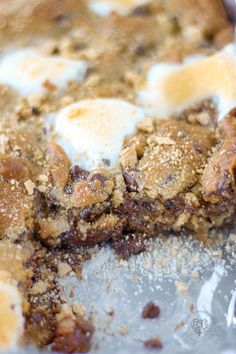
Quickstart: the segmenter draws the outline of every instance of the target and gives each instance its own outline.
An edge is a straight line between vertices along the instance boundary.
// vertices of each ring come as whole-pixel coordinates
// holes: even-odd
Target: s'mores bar
[[[161,233],[188,230],[207,243],[209,229],[227,225],[234,220],[236,204],[236,47],[233,41],[233,29],[221,1],[185,0],[49,0],[9,0],[0,2],[0,256],[0,318],[0,349],[12,348],[17,345],[32,343],[41,348],[52,348],[58,351],[85,352],[91,348],[94,329],[91,321],[67,307],[57,282],[59,274],[66,275],[81,268],[81,246],[91,246],[109,241],[122,258],[142,251],[142,241],[148,237],[157,237]],[[137,238],[140,244],[132,243]]]

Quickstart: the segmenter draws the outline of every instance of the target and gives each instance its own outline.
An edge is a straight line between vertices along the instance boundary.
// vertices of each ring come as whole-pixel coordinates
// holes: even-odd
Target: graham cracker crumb
[[[47,282],[40,280],[34,284],[30,291],[30,294],[33,295],[37,295],[42,294],[46,292],[48,288],[48,286]]]
[[[126,335],[128,332],[127,328],[123,325],[122,325],[118,327],[118,332],[123,335]]]
[[[72,268],[68,264],[63,262],[59,262],[57,266],[58,272],[59,277],[64,277],[69,274],[72,270]]]
[[[78,302],[77,302],[73,304],[72,307],[73,313],[76,315],[80,315],[78,316],[84,317],[84,316],[86,312],[86,307],[82,304]]]
[[[29,195],[33,195],[35,187],[35,184],[30,180],[26,180],[28,181],[24,182],[25,187]]]
[[[137,130],[138,129],[145,132],[150,133],[152,133],[154,129],[154,119],[150,117],[145,117],[145,118],[138,122],[137,126]]]
[[[177,292],[178,292],[182,295],[186,295],[188,292],[188,284],[182,281],[178,280],[176,280],[175,283]]]
[[[174,145],[176,144],[175,141],[170,138],[166,137],[159,137],[159,136],[155,138],[155,141],[160,145]]]

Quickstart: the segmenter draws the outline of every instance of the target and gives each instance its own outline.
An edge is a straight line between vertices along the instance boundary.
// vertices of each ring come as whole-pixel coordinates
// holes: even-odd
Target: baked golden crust
[[[219,150],[210,160],[207,166],[206,166],[201,180],[203,193],[205,199],[209,199],[216,203],[219,199],[226,198],[231,199],[230,195],[227,195],[227,191],[230,194],[235,188],[235,179],[236,157],[236,137],[226,138],[223,143]]]
[[[189,125],[183,122],[179,122],[169,120],[156,122],[156,130],[153,136],[149,137],[147,141],[147,147],[144,152],[143,156],[136,168],[134,177],[137,181],[140,190],[143,190],[149,197],[154,198],[161,196],[163,201],[174,198],[180,193],[194,185],[198,180],[200,172],[207,160],[211,147],[214,146],[215,138],[211,131],[203,127]]]

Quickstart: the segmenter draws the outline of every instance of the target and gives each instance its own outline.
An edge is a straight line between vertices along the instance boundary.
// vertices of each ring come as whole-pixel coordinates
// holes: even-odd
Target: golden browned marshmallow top
[[[134,133],[136,129],[136,124],[145,117],[144,111],[138,107],[120,99],[88,99],[79,101],[68,106],[56,114],[52,130],[56,132],[58,137],[57,141],[64,149],[72,161],[78,163],[85,169],[90,170],[97,167],[102,164],[104,160],[108,161],[111,166],[117,163],[124,139],[126,136]]]
[[[215,54],[208,57],[197,57],[187,58],[182,64],[168,64],[162,63],[153,66],[148,73],[146,83],[144,89],[138,93],[138,101],[153,110],[158,117],[165,118],[173,114],[178,113],[187,108],[205,99],[213,98],[218,106],[219,116],[221,120],[227,112],[232,108],[236,106],[236,48],[234,44],[230,44],[220,51]]]

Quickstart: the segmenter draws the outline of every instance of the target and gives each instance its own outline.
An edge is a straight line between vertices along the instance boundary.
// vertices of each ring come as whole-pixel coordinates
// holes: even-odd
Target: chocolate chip
[[[135,236],[137,237],[130,235],[132,236],[127,236],[115,238],[113,239],[113,243],[112,245],[117,255],[121,258],[126,260],[127,259],[132,255],[141,254],[144,250],[145,252],[146,247],[142,238]]]
[[[142,208],[143,208],[147,211],[151,212],[153,209],[153,205],[149,203],[144,201],[145,202],[141,202],[141,204],[140,204]]]
[[[88,222],[92,222],[96,220],[102,213],[105,210],[99,210],[92,207],[87,207],[81,211],[79,215],[81,219],[86,221]]]
[[[152,319],[157,318],[160,314],[160,310],[159,306],[155,305],[155,303],[153,302],[148,302],[143,309],[142,314],[142,318],[147,319]]]
[[[57,201],[53,196],[49,195],[47,195],[46,198],[46,202],[51,211],[57,211],[59,207],[59,203]]]
[[[54,17],[54,21],[60,24],[61,24],[69,20],[70,18],[70,16],[65,14],[58,14],[58,15]]]
[[[153,349],[161,350],[163,347],[162,343],[159,338],[155,338],[151,339],[144,341],[144,345],[146,348]]]
[[[71,177],[72,181],[77,182],[81,181],[82,180],[87,180],[88,176],[89,176],[89,172],[81,168],[77,165],[76,165],[72,167],[71,172]]]
[[[233,181],[235,185],[236,183],[236,165],[233,169],[232,167]]]
[[[131,15],[136,16],[144,17],[145,16],[149,16],[151,14],[150,7],[147,5],[140,5],[142,6],[138,6],[134,8],[131,14]]]
[[[73,193],[73,186],[71,185],[66,185],[64,188],[64,190],[65,194],[69,195]]]
[[[204,153],[203,152],[203,151],[199,144],[195,144],[193,145],[196,152],[200,154]]]
[[[172,173],[172,175],[168,175],[165,179],[163,184],[167,184],[171,182],[173,182],[174,178],[175,179],[173,175]]]
[[[146,48],[145,47],[141,45],[137,45],[134,49],[134,54],[138,56],[140,56],[145,55],[146,51]]]
[[[92,208],[90,207],[88,207],[84,209],[80,212],[79,216],[80,214],[80,218],[86,221],[89,221],[91,216],[92,210]]]
[[[96,180],[100,181],[103,186],[105,182],[106,181],[109,179],[107,177],[99,173],[96,173],[92,175],[90,179],[91,182]]]
[[[123,174],[124,179],[127,186],[127,190],[130,192],[137,192],[139,191],[138,184],[134,177],[130,174],[132,173],[128,171],[124,171]]]
[[[69,242],[76,237],[77,233],[75,230],[72,230],[65,232],[60,235],[59,237],[61,241],[61,243],[66,244],[68,242]]]
[[[32,109],[32,114],[36,116],[40,115],[40,111],[38,107],[34,107],[34,106],[30,109]]]
[[[168,211],[172,213],[176,213],[182,210],[183,210],[184,206],[181,202],[181,201],[177,199],[172,199],[174,200],[167,200],[164,202],[164,206]]]
[[[78,227],[77,230],[73,230],[63,233],[59,236],[61,241],[61,246],[66,248],[70,246],[77,245],[95,245],[99,243],[107,241],[112,238],[120,238],[123,228],[123,221],[121,220],[117,222],[117,223],[115,227],[97,229],[89,228],[87,229],[86,234],[81,232]]]
[[[86,48],[86,44],[84,43],[78,43],[73,46],[74,50],[78,51],[82,50]]]
[[[37,323],[40,323],[42,320],[42,314],[40,312],[36,312],[32,314],[32,320]]]

